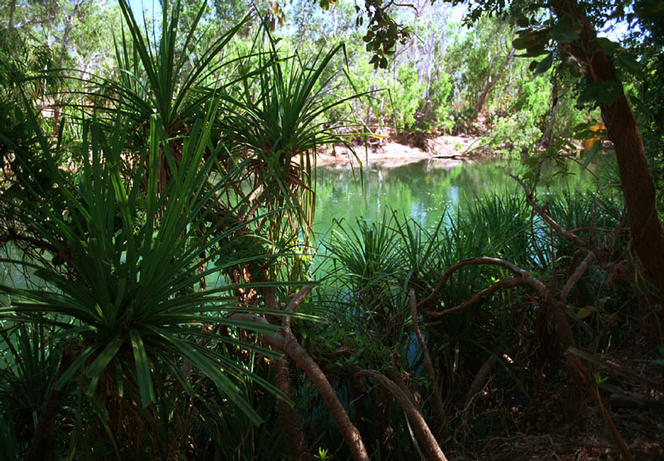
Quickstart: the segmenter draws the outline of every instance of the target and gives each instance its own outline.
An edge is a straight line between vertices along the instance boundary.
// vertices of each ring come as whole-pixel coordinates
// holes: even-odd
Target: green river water
[[[509,193],[524,194],[515,180],[509,177],[509,173],[518,174],[524,170],[517,162],[468,163],[452,169],[436,168],[426,161],[393,168],[376,168],[363,171],[362,179],[358,170],[334,168],[318,168],[316,172],[316,206],[314,230],[319,242],[328,233],[335,220],[342,220],[353,226],[357,216],[374,221],[380,219],[383,213],[393,210],[411,217],[426,227],[435,227],[445,209],[452,212],[469,201],[480,199],[484,196],[499,193]],[[539,186],[538,193],[573,192],[593,191],[597,189],[597,179],[613,175],[612,159],[607,156],[585,169],[576,164],[571,164],[566,175],[551,169]]]
[[[472,200],[479,200],[483,196],[499,193],[524,194],[517,183],[509,177],[509,173],[519,173],[518,163],[468,163],[452,169],[435,168],[425,161],[392,168],[379,168],[365,169],[362,174],[357,170],[333,168],[317,168],[316,173],[316,204],[314,230],[316,237],[315,242],[324,241],[335,221],[342,221],[354,227],[357,216],[372,221],[378,221],[383,214],[396,210],[399,214],[411,217],[423,226],[433,229],[445,211],[453,213],[459,207]],[[597,177],[604,175],[603,183],[616,180],[605,176],[616,176],[611,158],[604,158],[586,170],[575,164],[569,168],[569,174],[552,176],[538,188],[538,193],[570,191],[593,191],[597,189]],[[25,274],[15,266],[2,264],[0,268],[0,276],[6,283],[21,287],[25,285]],[[16,257],[10,252],[0,257]]]

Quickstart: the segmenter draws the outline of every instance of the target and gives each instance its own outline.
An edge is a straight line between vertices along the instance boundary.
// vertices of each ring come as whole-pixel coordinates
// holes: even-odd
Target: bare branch
[[[594,253],[589,251],[586,256],[582,261],[577,267],[573,273],[568,279],[561,291],[560,300],[565,301],[569,295],[571,291],[578,282],[585,272],[587,268],[590,263],[595,257]]]
[[[10,242],[21,242],[26,243],[34,247],[39,249],[48,251],[54,254],[58,254],[59,249],[47,242],[30,236],[20,235],[13,229],[9,229],[7,234],[0,236],[0,247]]]
[[[465,310],[477,303],[483,298],[487,297],[499,290],[503,289],[512,288],[519,286],[528,285],[527,280],[522,277],[515,277],[513,278],[503,279],[493,284],[481,291],[477,293],[471,298],[452,308],[438,312],[429,311],[425,312],[426,315],[433,318],[440,318],[453,313]]]
[[[518,182],[525,191],[527,203],[532,207],[537,215],[552,229],[560,236],[572,242],[579,247],[591,251],[589,243],[578,236],[566,230],[552,218],[550,214],[541,208],[534,198],[534,194],[523,181],[517,175],[509,174],[513,179]]]
[[[285,312],[290,313],[294,312],[297,308],[311,291],[312,291],[315,286],[314,284],[310,284],[302,287],[302,289],[294,296],[286,307]],[[291,319],[289,314],[282,319],[282,324],[290,333],[291,329]]]
[[[290,313],[295,311],[297,308],[316,285],[314,284],[310,284],[302,287],[302,288],[292,299],[287,306],[285,311]]]
[[[498,359],[497,351],[495,349],[494,351],[478,370],[473,379],[466,395],[466,405],[468,405],[476,394],[478,394],[484,387],[486,378]]]
[[[435,299],[454,272],[463,267],[473,265],[494,265],[505,268],[523,279],[541,296],[545,295],[548,290],[544,284],[538,279],[528,272],[505,260],[499,258],[487,257],[479,257],[463,260],[455,264],[445,271],[439,282],[430,295],[423,300],[419,302],[417,306],[418,310],[430,305]]]

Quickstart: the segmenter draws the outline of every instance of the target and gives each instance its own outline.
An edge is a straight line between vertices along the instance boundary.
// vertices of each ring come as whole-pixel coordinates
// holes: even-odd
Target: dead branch
[[[522,277],[515,277],[514,278],[502,279],[477,293],[470,299],[454,307],[438,312],[429,311],[425,312],[427,316],[437,319],[456,312],[462,311],[472,306],[477,303],[482,299],[487,297],[499,290],[511,288],[526,285],[527,283]]]
[[[568,279],[561,291],[560,298],[563,301],[565,301],[569,295],[571,291],[581,278],[585,272],[587,268],[590,263],[595,258],[595,254],[589,251],[586,256],[582,261],[577,267],[573,273]]]
[[[497,361],[498,357],[495,350],[494,352],[483,364],[477,372],[474,377],[472,381],[468,391],[466,395],[466,405],[468,405],[473,397],[483,389],[486,378],[489,373]]]

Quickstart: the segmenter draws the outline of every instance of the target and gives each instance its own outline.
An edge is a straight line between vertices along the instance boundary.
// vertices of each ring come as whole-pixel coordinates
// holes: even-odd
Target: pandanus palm
[[[169,145],[174,161],[179,162],[182,145],[180,137],[188,135],[195,120],[205,116],[206,102],[222,93],[226,93],[233,84],[233,66],[243,58],[227,59],[227,48],[238,31],[244,27],[251,16],[247,16],[237,24],[227,30],[214,34],[203,26],[207,2],[202,2],[192,10],[194,14],[187,17],[187,27],[183,26],[185,11],[182,1],[164,2],[160,22],[157,18],[151,28],[149,18],[143,17],[142,23],[137,19],[127,0],[118,0],[124,21],[124,27],[115,39],[115,69],[110,77],[92,75],[84,79],[86,90],[76,107],[98,114],[107,113],[112,121],[118,115],[122,115],[130,127],[127,142],[130,147],[144,147],[150,127],[152,116],[157,113],[157,122],[170,140]],[[169,162],[161,161],[160,166],[159,191],[163,190],[173,174]]]
[[[154,28],[151,33],[144,18],[144,29],[140,26],[126,0],[119,0],[128,33],[123,30],[120,41],[116,43],[116,73],[113,78],[101,80],[102,88],[116,101],[112,106],[114,112],[120,112],[130,120],[136,129],[140,127],[147,129],[152,114],[157,113],[167,135],[172,136],[185,133],[192,121],[202,115],[201,110],[209,98],[218,91],[234,83],[226,76],[232,73],[233,60],[224,61],[225,49],[235,35],[247,22],[248,17],[210,41],[208,34],[200,30],[201,19],[206,9],[206,2],[201,3],[186,32],[181,32],[183,7],[179,0],[169,9],[166,2],[163,8],[161,22],[157,33]]]
[[[314,213],[314,171],[317,149],[322,146],[345,142],[346,138],[338,132],[348,122],[328,120],[324,117],[331,109],[360,96],[356,94],[347,98],[334,97],[334,87],[340,74],[330,70],[332,61],[346,51],[342,44],[303,62],[298,55],[281,58],[275,42],[267,33],[267,50],[256,54],[260,73],[244,75],[242,81],[245,91],[238,92],[225,98],[230,114],[223,120],[225,135],[238,146],[255,155],[249,165],[255,193],[252,198],[254,209],[270,211],[287,207],[290,211],[275,215],[269,227],[271,238],[281,234],[286,227],[296,234],[303,231],[306,236],[312,224]]]
[[[168,161],[174,165],[167,137],[157,113],[151,118],[148,148],[142,152],[147,165],[126,178],[121,173],[127,129],[124,118],[118,118],[109,134],[95,122],[85,123],[77,185],[73,185],[54,169],[54,190],[67,205],[65,214],[43,206],[40,194],[35,188],[24,200],[8,199],[3,205],[47,244],[53,254],[53,265],[14,261],[10,263],[31,267],[48,288],[24,289],[1,285],[0,294],[10,295],[8,304],[0,309],[0,317],[11,322],[35,322],[55,325],[59,337],[67,345],[57,381],[49,398],[61,398],[58,390],[74,379],[105,413],[109,400],[139,403],[147,412],[158,402],[164,381],[176,382],[186,391],[196,394],[187,376],[192,367],[209,380],[225,398],[233,402],[256,422],[260,419],[242,397],[237,382],[248,378],[269,387],[268,383],[250,372],[239,362],[206,346],[209,335],[203,327],[213,325],[241,326],[256,329],[256,324],[227,319],[225,313],[240,310],[228,286],[196,291],[191,288],[199,279],[222,271],[224,267],[212,267],[201,273],[201,254],[208,255],[203,264],[216,255],[210,250],[231,235],[233,230],[217,235],[197,229],[191,224],[199,221],[229,178],[222,178],[210,185],[209,174],[224,147],[211,141],[210,131],[216,110],[211,109],[207,118],[193,123],[189,135],[183,138],[179,164],[172,169],[172,177],[162,192],[158,191],[159,162]],[[232,337],[214,339],[234,343]]]

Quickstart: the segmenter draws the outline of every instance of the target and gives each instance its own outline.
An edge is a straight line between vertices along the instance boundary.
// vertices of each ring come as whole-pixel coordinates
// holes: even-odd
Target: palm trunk
[[[324,372],[308,353],[303,349],[291,333],[285,333],[280,329],[281,334],[269,335],[263,335],[265,342],[286,354],[290,358],[303,370],[311,380],[318,390],[335,422],[351,453],[352,458],[356,461],[368,461],[369,457],[359,432],[353,424]]]
[[[299,415],[294,407],[287,402],[279,399],[278,404],[279,417],[282,430],[293,460],[298,461],[308,461],[313,459],[311,452],[306,439]],[[275,360],[270,364],[274,375],[274,382],[278,389],[288,396],[292,398],[289,360],[285,357],[280,360]],[[273,310],[278,310],[278,301],[274,288],[270,287],[264,287],[262,291],[265,301],[266,307]],[[265,273],[265,279],[270,278]]]
[[[296,461],[308,461],[313,459],[313,457],[307,443],[299,416],[295,408],[291,405],[279,398],[278,403],[279,416],[281,427],[292,457]],[[289,365],[287,359],[273,361],[271,366],[273,370],[275,385],[283,392],[287,395],[292,398]]]
[[[413,431],[419,447],[423,452],[424,456],[427,461],[448,461],[421,413],[415,406],[412,401],[411,397],[392,381],[380,373],[373,370],[364,370],[357,373],[360,376],[366,376],[372,378],[390,393],[397,401],[403,410],[413,427]]]
[[[281,321],[283,326],[276,333],[260,335],[260,339],[274,349],[284,354],[296,364],[307,375],[319,392],[338,428],[351,454],[354,461],[370,461],[360,433],[352,422],[324,372],[316,362],[299,343],[291,330],[289,316],[284,316]],[[308,285],[301,289],[299,293],[292,299],[285,311],[286,313],[293,312],[314,286]],[[234,313],[230,318],[246,320],[267,324],[268,320],[264,317],[242,313]],[[268,307],[276,301],[272,293],[266,291],[266,303]]]

